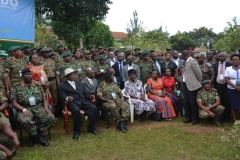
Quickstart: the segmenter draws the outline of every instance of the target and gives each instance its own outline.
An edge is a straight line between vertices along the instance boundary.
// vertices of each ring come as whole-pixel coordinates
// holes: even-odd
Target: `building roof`
[[[122,39],[127,38],[127,34],[123,32],[112,32],[112,37],[113,35],[114,39]]]

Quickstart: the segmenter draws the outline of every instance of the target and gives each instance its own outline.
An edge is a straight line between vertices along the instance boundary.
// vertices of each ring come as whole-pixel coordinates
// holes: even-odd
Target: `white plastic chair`
[[[145,95],[145,99],[148,100],[148,97],[146,92],[147,84],[144,84],[144,87],[143,87]]]
[[[128,95],[126,95],[125,90],[124,88],[122,91],[123,98],[124,97],[128,98],[128,102],[130,106],[130,110],[131,120],[132,124],[134,120],[134,107],[132,103],[131,102],[131,97]]]

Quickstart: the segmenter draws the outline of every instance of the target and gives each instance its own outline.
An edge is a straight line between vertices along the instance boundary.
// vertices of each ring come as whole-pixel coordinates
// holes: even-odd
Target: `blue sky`
[[[139,20],[143,21],[143,25],[145,28],[145,30],[151,30],[157,28],[161,25],[165,28],[166,27],[168,31],[171,35],[175,34],[178,30],[182,32],[187,31],[204,26],[208,28],[213,28],[213,31],[217,33],[221,32],[227,26],[226,22],[231,21],[233,17],[237,17],[238,24],[240,21],[240,0],[112,0],[113,4],[110,7],[109,13],[106,16],[104,23],[108,25],[111,31],[117,31],[126,33],[127,24],[133,16],[133,11],[137,9]]]

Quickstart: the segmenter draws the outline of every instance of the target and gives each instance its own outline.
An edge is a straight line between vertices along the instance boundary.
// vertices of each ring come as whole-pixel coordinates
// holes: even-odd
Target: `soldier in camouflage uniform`
[[[22,50],[23,56],[26,56],[28,61],[29,61],[29,57],[31,53],[30,49],[30,45],[25,44],[25,45],[22,46]]]
[[[8,160],[15,156],[12,151],[7,148],[6,146],[9,146],[13,141],[14,146],[12,147],[15,149],[19,148],[20,144],[20,143],[17,137],[16,132],[15,134],[5,121],[1,114],[0,116],[0,159],[3,160]]]
[[[206,58],[205,62],[211,64],[212,66],[215,62],[213,60],[213,52],[212,51],[208,51],[206,54]]]
[[[156,66],[151,60],[150,62],[149,54],[147,50],[143,50],[141,54],[142,56],[142,60],[138,63],[140,70],[140,79],[144,85],[147,81],[147,79],[149,79],[151,77],[152,71],[157,70]]]
[[[83,53],[81,53],[81,50],[77,49],[76,49],[73,54],[74,58],[73,58],[71,63],[75,66],[78,72],[77,75],[78,76],[77,80],[79,80],[81,77],[82,72],[81,71],[81,65],[82,61],[81,56]]]
[[[100,61],[96,64],[94,69],[95,75],[98,81],[98,84],[101,84],[104,80],[103,76],[106,71],[110,69],[110,68],[109,64],[104,63],[104,57],[103,55],[99,55],[98,57],[98,61]]]
[[[21,82],[21,72],[20,74],[21,69],[22,69],[28,65],[28,60],[26,56],[22,57],[21,47],[17,46],[13,46],[12,48],[11,46],[11,51],[13,55],[13,56],[7,59],[5,66],[6,67],[5,70],[9,76],[10,78],[10,83],[12,87],[13,87],[20,82]]]
[[[89,53],[84,53],[85,55],[85,59],[82,61],[80,67],[81,65],[81,74],[78,70],[78,74],[80,74],[80,78],[79,81],[82,81],[86,76],[86,71],[88,70],[92,70],[90,69],[94,70],[95,66],[95,62],[91,59],[92,55],[92,54],[88,52]]]
[[[74,70],[77,70],[76,66],[72,63],[70,62],[72,61],[70,52],[64,52],[62,55],[63,59],[63,63],[62,61],[61,64],[57,67],[56,71],[56,75],[57,85],[58,85],[62,82],[66,80],[67,79],[63,76],[65,75],[64,72],[67,68],[70,68]],[[76,74],[75,76],[75,80],[78,80],[78,78]]]
[[[41,57],[39,61],[39,65],[45,66],[44,67],[44,69],[48,78],[49,86],[49,90],[53,99],[54,104],[53,105],[54,111],[56,111],[56,107],[58,98],[57,90],[56,79],[56,67],[55,62],[51,59],[49,58],[50,48],[44,48],[40,51]]]
[[[58,66],[63,62],[63,58],[62,55],[64,52],[64,46],[61,44],[59,44],[55,47],[57,48],[57,52],[54,52],[55,58],[54,58],[56,66]]]
[[[205,63],[204,60],[204,55],[202,54],[198,54],[198,56],[196,58],[197,62],[198,61],[200,69],[202,73],[202,79],[203,81],[207,79],[208,79],[211,84],[214,82],[215,74],[215,72],[212,65],[209,63]]]
[[[23,68],[25,69],[21,70],[23,82],[19,83],[13,88],[10,100],[11,100],[13,107],[17,109],[18,111],[18,118],[17,116],[18,121],[20,121],[24,129],[28,132],[29,136],[29,144],[30,146],[34,146],[36,139],[41,145],[45,146],[49,145],[47,141],[42,138],[41,134],[51,126],[54,120],[54,117],[50,110],[48,109],[48,105],[46,97],[42,88],[41,85],[35,84],[32,80],[32,73],[29,68]],[[38,118],[42,122],[37,126],[36,126],[34,121],[33,120],[34,117]]]
[[[216,89],[212,88],[211,87],[211,83],[210,85],[209,80],[205,80],[201,83],[203,84],[203,88],[197,93],[197,101],[199,108],[199,117],[205,119],[209,117],[215,117],[215,123],[217,126],[221,126],[221,124],[219,121],[223,113],[225,108],[224,107],[220,105],[220,97],[219,97]]]
[[[107,71],[106,73],[105,71],[104,77],[105,81],[99,85],[98,89],[97,90],[97,95],[101,101],[102,102],[102,106],[107,108],[110,109],[113,116],[113,119],[119,124],[117,128],[124,133],[126,133],[127,130],[126,123],[130,113],[130,105],[125,102],[121,91],[117,84],[113,83],[113,77],[114,79],[113,72],[109,71]]]

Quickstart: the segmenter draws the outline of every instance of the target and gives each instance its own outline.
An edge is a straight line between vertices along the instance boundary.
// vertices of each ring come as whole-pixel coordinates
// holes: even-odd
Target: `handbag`
[[[162,113],[155,112],[151,113],[148,117],[148,119],[160,122],[162,121]]]

